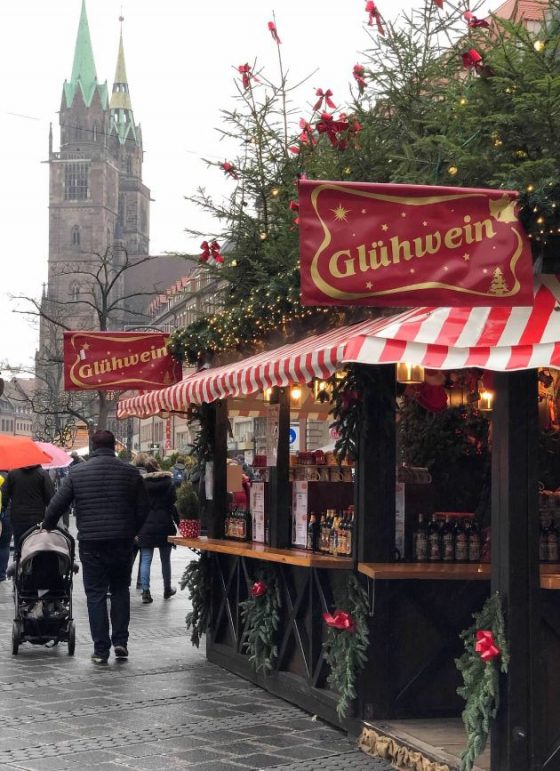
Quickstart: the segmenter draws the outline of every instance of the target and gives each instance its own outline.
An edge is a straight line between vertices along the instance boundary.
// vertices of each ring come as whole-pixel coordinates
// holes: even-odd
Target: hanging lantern
[[[302,388],[298,385],[293,385],[290,390],[290,405],[292,409],[298,409],[301,407],[302,395]]]
[[[480,394],[479,404],[478,407],[481,412],[491,412],[493,408],[494,392],[489,390],[483,390]]]
[[[313,381],[313,391],[314,401],[320,404],[325,404],[331,402],[333,388],[331,384],[327,381],[316,378]]]
[[[418,384],[424,382],[424,368],[420,365],[411,364],[410,363],[401,362],[397,364],[396,377],[397,382],[404,384]]]
[[[467,395],[465,389],[461,387],[456,387],[447,389],[446,390],[448,398],[448,403],[450,407],[461,407],[465,406],[467,400],[466,397]]]

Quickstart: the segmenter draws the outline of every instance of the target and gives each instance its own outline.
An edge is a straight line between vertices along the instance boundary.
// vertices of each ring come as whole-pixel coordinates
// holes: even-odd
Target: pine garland
[[[191,644],[198,648],[202,636],[207,632],[210,611],[211,593],[211,572],[210,557],[208,553],[202,552],[198,559],[190,562],[185,569],[179,585],[181,590],[188,589],[190,600],[192,604],[192,610],[187,613],[186,620],[187,630],[191,629]]]
[[[455,662],[463,677],[464,685],[456,691],[467,701],[462,716],[467,735],[467,744],[461,755],[461,771],[471,771],[476,759],[483,751],[486,745],[492,721],[496,716],[500,705],[499,674],[507,673],[509,661],[508,647],[505,632],[505,626],[500,595],[497,592],[487,600],[479,613],[473,614],[474,624],[461,634],[465,647],[465,653]],[[477,631],[486,630],[491,631],[500,655],[487,661],[482,660],[480,653],[475,649],[477,644]]]
[[[352,626],[346,629],[329,626],[324,647],[326,661],[330,668],[328,683],[338,694],[337,713],[341,719],[348,715],[351,703],[356,697],[356,683],[359,674],[366,664],[369,641],[368,624],[368,603],[367,594],[360,584],[356,576],[350,573],[347,581],[346,590],[346,596],[341,606],[346,609],[346,614],[351,618]],[[335,616],[342,611],[336,611]]]
[[[245,624],[245,640],[242,647],[249,653],[249,661],[256,672],[262,671],[265,675],[271,672],[278,655],[278,650],[275,641],[279,626],[281,601],[279,586],[275,570],[269,566],[258,570],[256,574],[257,578],[250,591],[248,599],[244,602],[240,603],[242,618]]]

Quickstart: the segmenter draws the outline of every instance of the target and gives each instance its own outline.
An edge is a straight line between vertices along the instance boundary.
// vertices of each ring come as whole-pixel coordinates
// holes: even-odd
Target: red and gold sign
[[[182,374],[181,364],[169,354],[166,345],[169,335],[165,333],[102,332],[64,331],[64,368],[65,390],[109,390],[154,389],[168,386],[181,380]]]
[[[532,260],[529,242],[516,213],[517,193],[510,191],[380,184],[329,182],[302,180],[299,186],[299,201],[302,304],[307,305],[349,305],[410,306],[420,304],[439,306],[530,306],[533,302]]]

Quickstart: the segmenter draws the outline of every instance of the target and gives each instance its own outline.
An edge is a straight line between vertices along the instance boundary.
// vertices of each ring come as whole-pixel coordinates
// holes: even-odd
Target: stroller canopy
[[[32,562],[33,558],[42,553],[48,552],[59,555],[59,564],[63,573],[71,566],[72,558],[72,546],[70,541],[62,532],[55,530],[51,531],[41,530],[35,530],[26,537],[21,545],[21,549],[19,565],[21,572],[25,570],[26,565]]]

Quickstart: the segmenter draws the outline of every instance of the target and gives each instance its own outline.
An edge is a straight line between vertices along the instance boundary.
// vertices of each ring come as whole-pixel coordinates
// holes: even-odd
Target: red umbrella
[[[51,455],[47,453],[28,437],[5,435],[0,435],[0,469],[7,470],[46,463],[50,463],[52,459]]]
[[[72,459],[64,449],[50,443],[36,441],[35,444],[46,453],[51,456],[52,460],[49,462],[42,462],[42,467],[47,469],[52,468],[63,468],[68,466],[72,461]]]

